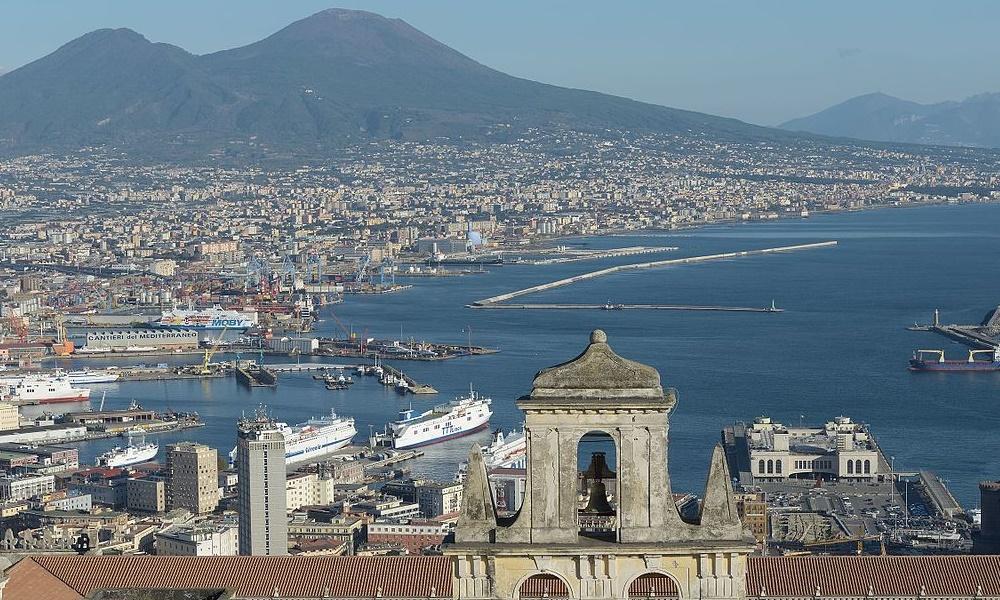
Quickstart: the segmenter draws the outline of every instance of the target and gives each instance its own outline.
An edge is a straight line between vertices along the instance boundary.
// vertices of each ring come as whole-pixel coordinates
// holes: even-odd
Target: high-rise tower
[[[239,550],[241,555],[287,555],[286,472],[284,436],[278,426],[261,407],[253,416],[241,419],[238,424],[237,464],[239,504]]]

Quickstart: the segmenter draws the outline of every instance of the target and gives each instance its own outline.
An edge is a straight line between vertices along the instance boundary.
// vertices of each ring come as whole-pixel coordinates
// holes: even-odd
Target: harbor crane
[[[221,344],[223,337],[229,325],[225,325],[221,331],[218,337],[214,340],[206,347],[202,363],[198,372],[199,375],[208,375],[214,373],[210,367],[210,362],[214,355],[218,350],[219,344]]]

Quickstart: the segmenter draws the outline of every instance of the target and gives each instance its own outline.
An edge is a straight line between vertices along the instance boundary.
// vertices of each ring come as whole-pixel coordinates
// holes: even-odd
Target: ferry
[[[193,310],[174,309],[169,311],[163,311],[160,319],[150,324],[153,326],[164,328],[245,330],[258,325],[257,312],[246,312],[223,309],[220,305],[214,305],[211,309]]]
[[[435,407],[431,410],[418,414],[411,408],[400,412],[399,419],[389,424],[385,433],[376,435],[373,443],[391,444],[394,449],[405,449],[437,443],[474,433],[486,427],[492,414],[490,398],[479,396],[471,387],[469,395]]]
[[[946,360],[944,350],[915,350],[910,361],[909,370],[914,371],[983,372],[995,372],[1000,371],[1000,346],[991,349],[979,350],[970,350],[966,360]],[[976,357],[980,354],[986,354],[990,357],[986,360],[981,360]],[[928,360],[928,354],[932,357]]]
[[[285,458],[287,464],[318,460],[348,445],[357,433],[354,418],[340,417],[332,409],[328,417],[311,418],[303,423],[292,426],[282,423],[276,423],[285,438]],[[230,463],[235,465],[238,450],[234,447],[230,454]]]
[[[526,468],[526,439],[523,429],[519,431],[512,431],[506,435],[501,430],[497,430],[490,445],[482,449],[486,468]]]
[[[96,466],[110,468],[120,467],[152,461],[157,455],[160,447],[154,443],[147,443],[143,442],[138,445],[133,445],[130,438],[130,444],[124,447],[116,447],[98,456]]]
[[[81,402],[89,401],[91,390],[87,388],[77,388],[73,386],[68,376],[62,373],[57,373],[52,375],[27,375],[15,381],[10,381],[6,387],[11,402],[18,405]]]
[[[107,383],[115,382],[121,377],[120,373],[107,370],[98,370],[82,369],[84,370],[70,371],[66,374],[71,384],[84,384]]]

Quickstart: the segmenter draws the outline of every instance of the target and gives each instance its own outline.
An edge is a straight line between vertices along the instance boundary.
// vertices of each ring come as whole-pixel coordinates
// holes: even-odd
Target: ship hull
[[[305,443],[301,444],[306,447],[300,449],[292,448],[286,450],[286,463],[289,464],[299,463],[317,459],[327,456],[348,445],[355,435],[353,435],[326,444],[312,445]]]
[[[153,447],[134,454],[130,456],[121,456],[110,458],[103,458],[99,459],[98,464],[110,468],[120,467],[137,464],[150,461],[158,455],[159,447]]]
[[[974,361],[975,362],[963,361],[951,361],[939,362],[931,361],[911,360],[909,370],[917,372],[995,372],[1000,371],[1000,362]]]
[[[444,436],[425,440],[416,440],[412,442],[402,442],[395,440],[393,444],[394,449],[407,449],[427,446],[463,437],[481,431],[489,425],[488,421],[470,429],[465,430]]]
[[[18,401],[23,404],[49,404],[64,403],[85,402],[89,400],[90,390],[86,390],[83,392],[66,396],[39,398],[40,399],[30,398],[17,398]]]

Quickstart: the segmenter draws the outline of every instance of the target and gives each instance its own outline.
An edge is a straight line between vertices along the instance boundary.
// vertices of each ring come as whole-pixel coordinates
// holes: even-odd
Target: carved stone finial
[[[591,332],[590,339],[590,344],[606,344],[608,340],[607,335],[602,329],[596,329]]]
[[[497,525],[496,510],[481,449],[478,444],[473,444],[469,455],[466,479],[464,484],[461,508],[455,532],[455,542],[488,542],[495,541],[495,532]]]
[[[701,513],[700,524],[720,539],[740,539],[744,536],[743,527],[739,517],[725,454],[721,444],[717,444],[713,452]]]

